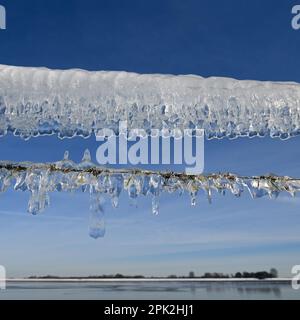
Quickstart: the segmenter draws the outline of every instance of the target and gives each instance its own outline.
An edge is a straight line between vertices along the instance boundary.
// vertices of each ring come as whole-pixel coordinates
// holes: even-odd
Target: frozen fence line
[[[42,135],[56,134],[61,138],[78,136],[87,137],[104,128],[109,128],[118,133],[119,121],[127,121],[129,129],[141,128],[149,132],[153,129],[204,129],[208,139],[215,138],[247,136],[270,136],[285,139],[300,134],[300,84],[289,82],[244,81],[227,78],[212,77],[208,78],[192,75],[177,76],[155,74],[151,75],[122,72],[90,72],[76,69],[66,70],[52,70],[44,68],[29,68],[0,65],[0,137],[10,132],[25,139]]]
[[[70,160],[68,152],[65,153],[63,160],[53,163],[17,163],[4,161],[0,162],[0,191],[4,193],[12,184],[15,190],[29,191],[31,196],[29,201],[28,210],[31,214],[36,214],[44,210],[49,204],[49,193],[56,191],[69,191],[80,190],[84,192],[89,192],[91,199],[90,235],[96,238],[104,235],[103,205],[104,195],[109,196],[113,207],[117,207],[120,194],[124,189],[130,198],[134,203],[139,195],[152,196],[152,214],[159,214],[159,197],[162,192],[172,193],[176,191],[180,193],[189,192],[191,199],[191,205],[195,206],[198,193],[203,192],[211,203],[213,190],[223,194],[227,191],[238,197],[246,190],[255,198],[266,196],[276,198],[280,192],[287,192],[293,196],[300,191],[300,179],[283,176],[270,175],[260,176],[241,176],[230,173],[218,173],[194,176],[171,172],[157,172],[135,169],[112,169],[96,166],[91,160],[90,152],[86,150],[81,162],[77,164]]]

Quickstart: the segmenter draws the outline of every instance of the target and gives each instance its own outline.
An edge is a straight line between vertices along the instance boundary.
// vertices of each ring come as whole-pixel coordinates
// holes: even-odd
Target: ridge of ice
[[[119,121],[127,121],[128,129],[141,128],[150,132],[151,128],[159,129],[188,128],[205,129],[207,138],[216,138],[246,136],[270,136],[284,139],[300,134],[300,84],[291,82],[269,82],[241,80],[213,77],[208,78],[192,75],[182,75],[140,74],[124,72],[91,72],[77,69],[65,70],[53,70],[42,68],[19,67],[0,65],[0,137],[10,132],[25,139],[41,135],[57,134],[61,138],[79,136],[87,137],[104,128],[111,128],[117,133]]]

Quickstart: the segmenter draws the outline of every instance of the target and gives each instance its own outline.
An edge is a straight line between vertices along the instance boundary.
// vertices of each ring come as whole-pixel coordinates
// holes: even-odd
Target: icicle
[[[92,238],[96,239],[100,237],[104,237],[105,233],[104,209],[103,204],[104,204],[104,200],[101,194],[102,193],[97,192],[94,190],[91,191],[90,200],[90,217],[89,230],[89,234]]]
[[[107,194],[111,199],[112,206],[116,208],[122,189],[126,190],[130,199],[134,201],[141,195],[152,197],[152,211],[156,216],[159,211],[159,197],[164,192],[187,191],[191,197],[191,205],[195,206],[197,195],[201,189],[207,194],[208,201],[211,202],[212,191],[223,193],[226,189],[238,198],[246,187],[253,198],[261,197],[267,195],[271,198],[275,198],[282,192],[287,192],[293,196],[300,191],[300,179],[285,176],[281,177],[273,174],[257,177],[240,176],[229,173],[222,173],[194,176],[178,173],[158,172],[124,169],[110,169],[96,166],[91,163],[90,152],[86,151],[82,161],[78,166],[70,160],[66,151],[63,160],[52,164],[48,163],[40,164],[26,163],[0,162],[0,191],[6,191],[13,180],[15,190],[30,191],[30,198],[28,206],[28,211],[33,214],[41,213],[49,204],[49,193],[55,191],[72,191],[80,189],[91,192],[91,225],[90,232],[92,236],[97,237],[104,234],[103,208],[101,194]]]
[[[111,196],[112,207],[117,208],[119,203],[119,197],[123,187],[123,179],[122,175],[113,175],[114,176],[111,176],[109,181],[110,181],[109,193]]]
[[[209,139],[227,137],[231,139],[240,136],[268,136],[284,139],[300,134],[299,100],[300,88],[299,83],[238,80],[221,77],[204,78],[196,75],[150,75],[121,72],[89,72],[82,70],[50,70],[43,68],[28,68],[0,65],[0,118],[1,122],[0,137],[10,132],[25,139],[41,135],[57,133],[60,138],[71,138],[77,136],[87,137],[107,127],[119,133],[118,123],[126,118],[129,129],[140,128],[149,131],[153,129],[165,130],[194,128],[205,129],[206,135]]]
[[[247,187],[249,191],[249,192],[253,199],[258,198],[260,198],[268,194],[268,192],[260,186],[260,181],[257,179],[253,179],[255,180],[245,180],[244,183]]]
[[[152,211],[153,215],[158,215],[159,213],[159,196],[157,195],[153,195],[152,200]]]
[[[18,190],[25,191],[27,190],[26,179],[26,172],[21,172],[17,175],[16,180],[14,187],[14,190]]]
[[[207,191],[207,197],[209,204],[212,204],[212,198],[211,189],[209,188],[205,191]]]
[[[150,183],[150,177],[146,175],[144,176],[143,177],[143,181],[141,193],[145,196],[149,193]]]
[[[153,174],[150,176],[149,187],[149,191],[152,195],[152,212],[154,215],[158,215],[159,213],[159,202],[160,190],[162,182],[162,177],[159,175]]]
[[[300,191],[300,180],[296,179],[292,180],[293,179],[289,179],[288,181],[285,180],[289,178],[287,177],[283,177],[286,179],[282,179],[278,178],[276,182],[277,188],[277,190],[284,190],[294,197],[296,193]]]
[[[187,190],[189,191],[191,199],[191,206],[195,206],[196,204],[196,199],[199,187],[199,186],[196,180],[192,180],[188,182],[187,186]]]
[[[0,192],[5,192],[8,188],[10,186],[11,180],[11,174],[7,169],[3,168],[1,169],[0,170]]]
[[[46,207],[50,204],[49,195],[46,193],[35,191],[31,191],[31,196],[28,205],[28,212],[34,215],[36,215],[44,211]]]
[[[244,190],[242,182],[239,180],[241,179],[235,178],[233,182],[232,180],[229,184],[229,188],[233,195],[237,196],[235,197],[240,197],[242,193]]]
[[[196,202],[197,192],[192,192],[190,193],[191,199],[191,206],[196,206]]]
[[[28,212],[35,215],[43,211],[48,206],[50,202],[49,197],[47,190],[50,187],[49,182],[49,174],[48,170],[46,171],[41,171],[31,172],[27,175],[25,179],[27,187],[30,191],[31,195],[28,205]]]

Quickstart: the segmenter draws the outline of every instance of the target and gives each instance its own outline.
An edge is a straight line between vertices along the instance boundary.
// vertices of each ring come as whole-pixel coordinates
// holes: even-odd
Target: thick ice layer
[[[191,206],[196,205],[197,193],[204,192],[210,203],[213,189],[223,194],[227,191],[238,197],[247,189],[253,198],[268,196],[272,198],[277,197],[280,192],[287,192],[293,195],[300,190],[300,180],[288,177],[280,177],[272,175],[257,177],[244,177],[232,174],[216,174],[193,176],[171,173],[163,173],[135,170],[115,170],[98,167],[91,162],[90,154],[87,149],[81,163],[76,164],[68,158],[68,153],[66,152],[63,160],[52,164],[13,163],[9,162],[0,162],[0,192],[6,191],[12,183],[15,190],[29,191],[31,195],[29,202],[28,211],[34,215],[42,211],[49,205],[49,193],[56,191],[71,191],[80,189],[84,192],[89,192],[91,201],[90,208],[90,235],[95,238],[103,236],[105,232],[103,201],[105,195],[110,198],[113,207],[117,207],[120,194],[125,189],[132,202],[136,204],[137,198],[142,195],[152,197],[152,214],[158,214],[159,208],[159,197],[162,192],[172,193],[178,191],[179,193],[188,192],[191,197]]]
[[[221,138],[225,136],[232,138],[239,136],[266,136],[286,138],[300,133],[300,84],[292,83],[248,81],[212,77],[207,79],[193,75],[179,76],[154,74],[146,75],[123,72],[89,72],[81,70],[71,70],[61,71],[42,68],[25,68],[0,65],[0,135],[4,135],[9,131],[24,138],[46,134],[56,133],[61,137],[72,137],[77,135],[86,137],[102,128],[110,128],[118,131],[119,120],[127,120],[129,128],[159,129],[166,128],[204,128],[208,138]]]

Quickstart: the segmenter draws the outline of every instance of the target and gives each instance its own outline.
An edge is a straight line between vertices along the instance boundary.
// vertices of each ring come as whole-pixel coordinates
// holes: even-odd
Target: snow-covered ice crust
[[[2,136],[10,132],[25,139],[35,136],[57,133],[60,138],[79,136],[88,137],[102,128],[109,128],[118,133],[119,121],[127,121],[128,128],[144,128],[149,134],[151,129],[195,128],[204,129],[208,138],[216,138],[246,136],[270,136],[285,139],[300,133],[300,84],[296,83],[249,81],[215,77],[205,78],[193,75],[178,76],[155,74],[141,74],[122,72],[90,72],[76,69],[66,70],[51,70],[44,68],[28,68],[0,65],[0,135]]]

